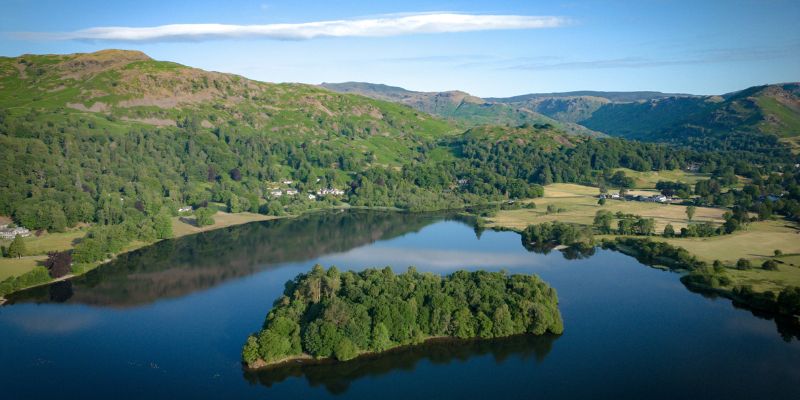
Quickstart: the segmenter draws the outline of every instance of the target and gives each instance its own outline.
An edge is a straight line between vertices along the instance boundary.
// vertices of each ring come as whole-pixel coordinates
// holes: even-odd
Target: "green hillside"
[[[52,124],[67,120],[74,124],[85,124],[89,129],[107,132],[120,132],[131,126],[142,125],[160,128],[170,128],[188,125],[215,130],[295,139],[313,143],[324,139],[327,146],[337,147],[352,157],[386,165],[398,165],[423,138],[435,138],[456,132],[448,123],[392,103],[372,100],[357,96],[340,95],[306,85],[296,84],[273,84],[253,81],[234,75],[203,71],[169,62],[156,61],[137,51],[107,50],[89,54],[57,55],[26,55],[14,58],[0,58],[0,106],[9,120],[22,119],[43,121]],[[386,142],[385,137],[393,137],[392,143]]]
[[[692,146],[696,148],[750,150],[773,152],[782,147],[778,142],[793,143],[793,138],[800,136],[800,83],[789,83],[754,87],[722,96],[686,97],[673,97],[633,103],[612,103],[602,106],[589,117],[579,122],[589,128],[615,136],[652,141],[661,141]]]
[[[324,83],[320,85],[330,90],[341,93],[352,93],[376,99],[391,101],[409,106],[417,110],[441,117],[449,120],[464,127],[470,127],[490,124],[515,126],[527,123],[534,124],[549,124],[569,133],[576,134],[596,134],[590,130],[566,120],[557,120],[541,113],[526,104],[517,104],[511,105],[482,99],[461,91],[429,92],[419,92],[407,90],[399,87],[361,82],[346,82],[342,83]]]

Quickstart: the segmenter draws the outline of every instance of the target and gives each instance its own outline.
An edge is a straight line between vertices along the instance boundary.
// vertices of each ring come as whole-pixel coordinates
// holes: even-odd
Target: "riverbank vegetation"
[[[563,329],[556,292],[538,277],[530,275],[508,275],[504,272],[458,271],[444,277],[431,273],[419,273],[412,266],[403,274],[395,274],[390,268],[340,272],[335,266],[325,270],[317,264],[309,273],[300,275],[286,284],[284,294],[274,305],[267,317],[262,330],[248,338],[242,352],[243,360],[251,369],[298,358],[334,358],[343,362],[368,352],[379,352],[403,345],[417,344],[434,337],[479,338],[495,338],[521,334],[561,334]]]

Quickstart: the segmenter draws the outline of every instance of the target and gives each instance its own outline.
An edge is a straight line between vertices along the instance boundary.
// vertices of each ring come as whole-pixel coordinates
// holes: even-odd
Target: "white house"
[[[178,210],[179,213],[187,212],[191,212],[192,211],[192,207],[190,206],[183,206],[185,207],[180,207]]]
[[[283,180],[282,183],[286,185],[290,185],[294,182],[291,180]]]
[[[345,194],[344,190],[332,188],[327,188],[323,189],[319,189],[316,193],[320,196],[324,196],[329,195],[340,196]]]
[[[280,190],[272,190],[271,192],[270,190],[270,195],[274,197],[278,197],[282,196],[283,192]]]
[[[287,195],[292,196],[296,195],[298,194],[298,190],[294,189],[287,189],[286,192]]]
[[[308,199],[311,200],[316,200],[316,195],[309,193],[308,195]]]
[[[27,229],[23,227],[8,228],[7,225],[4,228],[0,229],[0,238],[5,239],[14,239],[18,235],[22,237],[27,237],[31,235],[31,232]]]

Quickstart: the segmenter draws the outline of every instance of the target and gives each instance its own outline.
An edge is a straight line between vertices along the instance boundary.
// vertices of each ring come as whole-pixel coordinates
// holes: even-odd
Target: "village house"
[[[18,235],[22,237],[27,237],[31,235],[31,233],[27,228],[21,227],[8,228],[8,225],[2,225],[0,228],[0,239],[6,239],[10,240],[15,238]]]
[[[329,195],[340,196],[345,194],[344,190],[332,188],[327,188],[323,189],[320,189],[315,193],[319,196],[324,196]]]
[[[184,207],[180,207],[178,210],[179,213],[190,212],[193,210],[191,206],[182,206]]]
[[[292,196],[297,195],[299,193],[298,190],[294,189],[287,189],[286,192],[287,195]]]
[[[290,185],[294,182],[291,180],[283,180],[282,183],[286,185]]]
[[[685,170],[691,172],[695,172],[699,171],[701,165],[698,163],[693,162],[691,163],[690,163],[685,166]]]
[[[309,193],[308,195],[308,199],[311,200],[316,200],[316,195]]]
[[[274,197],[278,197],[282,196],[283,192],[280,190],[272,190],[271,192],[270,190],[270,195]]]

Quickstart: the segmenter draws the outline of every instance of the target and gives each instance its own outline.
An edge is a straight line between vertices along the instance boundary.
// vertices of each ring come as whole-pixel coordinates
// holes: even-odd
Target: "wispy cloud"
[[[58,33],[23,33],[18,36],[36,39],[109,41],[142,42],[167,41],[195,41],[221,39],[254,38],[281,40],[305,40],[326,37],[381,37],[420,34],[521,29],[537,29],[563,27],[571,22],[566,18],[554,16],[500,15],[485,15],[454,13],[424,13],[395,15],[373,18],[256,25],[202,24],[175,24],[150,27],[95,27],[72,32]]]

